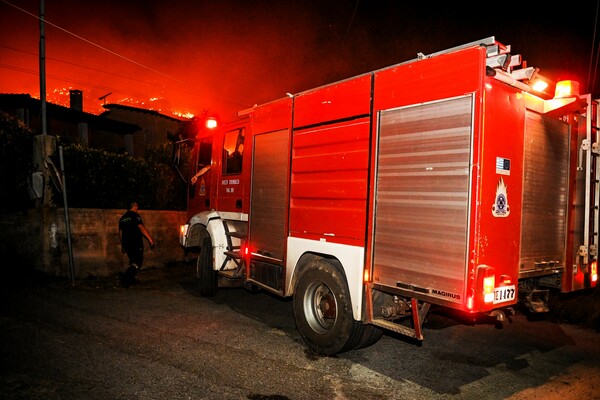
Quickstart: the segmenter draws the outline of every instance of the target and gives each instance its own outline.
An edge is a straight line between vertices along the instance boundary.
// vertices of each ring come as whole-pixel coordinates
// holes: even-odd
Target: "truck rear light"
[[[494,300],[495,276],[495,271],[493,267],[485,266],[487,267],[483,267],[483,285],[482,287],[483,291],[484,303],[492,303]]]
[[[598,277],[597,270],[597,260],[590,263],[591,281],[593,285],[595,285],[597,281]]]

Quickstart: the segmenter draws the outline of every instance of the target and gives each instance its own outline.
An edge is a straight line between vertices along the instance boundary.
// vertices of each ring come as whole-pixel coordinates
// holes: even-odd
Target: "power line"
[[[90,67],[80,64],[51,57],[46,57],[46,60],[48,60],[73,66],[79,68],[88,70],[128,80],[135,82],[142,83],[159,87],[163,87],[162,85],[155,83],[150,83],[146,81],[138,79],[132,78],[128,76],[117,74],[103,70],[98,68]],[[13,47],[0,44],[0,48],[1,47],[17,52],[19,52],[36,57],[38,57],[37,53],[19,49]]]
[[[125,60],[138,66],[163,76],[170,79],[183,83],[184,82],[172,76],[163,73],[159,71],[122,55],[118,53],[100,45],[72,32],[44,19],[44,23],[72,36],[89,44],[100,49]],[[0,0],[6,4],[15,8],[20,11],[29,15],[39,20],[40,18],[36,15],[13,4],[5,0]]]
[[[358,8],[360,0],[357,0],[351,18],[349,22],[343,39],[342,46],[343,48],[349,35],[351,27],[355,17],[356,12]]]
[[[121,79],[125,79],[133,82],[140,83],[150,86],[154,86],[163,90],[172,90],[180,93],[197,96],[199,98],[210,99],[220,101],[226,101],[230,103],[238,105],[242,107],[246,107],[249,105],[229,100],[225,100],[211,96],[202,95],[190,90],[184,90],[170,86],[166,86],[156,83],[151,83],[147,81],[133,78],[123,75],[117,74],[100,69],[52,57],[46,57],[46,60],[48,60],[73,66],[79,68],[88,70],[116,77]],[[0,47],[4,48],[36,57],[38,56],[36,53],[0,44]],[[10,69],[17,70],[21,67],[12,66],[5,64],[1,64],[0,67]],[[62,77],[64,78],[56,78],[62,81],[69,83],[68,78]],[[122,90],[111,89],[114,91],[125,94]],[[90,82],[87,87],[94,87]],[[144,95],[135,95],[140,97],[144,97]],[[77,83],[76,80],[70,83]]]
[[[44,23],[87,43],[106,52],[142,68],[150,71],[189,87],[188,83],[172,76],[164,73],[127,57],[120,54],[72,32],[44,19]],[[225,102],[239,106],[247,107],[249,105],[240,102],[211,96],[199,95],[197,93],[189,92],[181,92],[183,93],[194,94],[200,97]],[[38,16],[5,0],[0,0],[0,1],[38,20],[40,19]],[[177,89],[173,89],[178,91]]]
[[[96,89],[103,91],[110,90],[120,94],[125,95],[140,97],[145,97],[142,94],[133,92],[127,92],[107,86],[99,85],[88,82],[74,80],[71,78],[50,74],[46,76],[51,79],[67,83],[73,83],[85,87]],[[38,71],[6,64],[0,64],[0,68],[12,70],[33,75],[38,75]]]

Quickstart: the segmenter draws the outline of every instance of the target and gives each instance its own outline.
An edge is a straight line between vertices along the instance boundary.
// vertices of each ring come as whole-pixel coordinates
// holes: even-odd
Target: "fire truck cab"
[[[599,172],[598,101],[578,93],[577,82],[560,82],[538,95],[533,86],[544,78],[536,68],[524,66],[522,58],[491,37],[436,53],[286,97],[239,112],[239,119],[214,130],[200,129],[194,141],[187,224],[181,228],[180,243],[187,252],[197,253],[197,274],[201,295],[212,296],[222,286],[240,285],[267,290],[282,297],[292,296],[297,327],[309,348],[324,354],[334,354],[374,344],[385,329],[423,340],[422,324],[432,304],[472,315],[490,315],[501,319],[520,302],[532,312],[546,312],[549,288],[567,292],[596,286],[597,277]]]

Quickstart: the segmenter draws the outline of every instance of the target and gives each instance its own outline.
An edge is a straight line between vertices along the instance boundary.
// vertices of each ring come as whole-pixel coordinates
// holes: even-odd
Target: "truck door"
[[[458,303],[465,297],[467,276],[464,271],[468,262],[467,244],[469,228],[470,149],[471,145],[473,102],[471,95],[459,98],[381,111],[379,123],[379,143],[377,165],[377,185],[375,193],[376,211],[375,215],[373,275],[376,281],[386,285],[405,288],[426,293],[432,288],[448,300]]]
[[[193,152],[194,168],[192,177],[188,189],[188,210],[191,216],[199,212],[211,209],[211,197],[214,198],[214,193],[211,192],[213,185],[211,181],[215,173],[210,171],[211,161],[212,156],[213,136],[205,137],[196,142]]]
[[[565,268],[565,251],[567,232],[569,165],[569,151],[570,131],[568,123],[532,112],[527,112],[526,116],[524,152],[524,165],[521,248],[519,277],[524,278],[551,274]]]

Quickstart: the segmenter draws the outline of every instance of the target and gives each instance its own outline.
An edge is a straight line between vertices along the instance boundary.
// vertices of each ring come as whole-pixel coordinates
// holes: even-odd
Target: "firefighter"
[[[139,208],[138,203],[134,201],[130,205],[129,209],[122,215],[119,221],[119,234],[122,254],[127,254],[129,261],[129,265],[126,271],[121,274],[121,282],[124,287],[128,287],[132,284],[136,282],[135,276],[142,267],[143,263],[143,256],[144,250],[143,237],[148,240],[151,249],[154,249],[154,241],[144,225],[141,217],[138,212]]]

